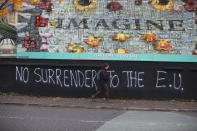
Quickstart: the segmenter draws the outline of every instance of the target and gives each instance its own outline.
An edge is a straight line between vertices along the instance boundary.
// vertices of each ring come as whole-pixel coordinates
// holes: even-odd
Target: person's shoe
[[[95,95],[91,95],[92,101],[95,102]]]

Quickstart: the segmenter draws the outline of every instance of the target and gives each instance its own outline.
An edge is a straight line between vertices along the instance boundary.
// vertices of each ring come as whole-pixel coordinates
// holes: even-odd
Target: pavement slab
[[[0,95],[0,104],[15,105],[37,106],[46,107],[54,107],[71,108],[75,108],[96,109],[104,109],[125,110],[130,110],[135,111],[133,110],[140,111],[172,111],[193,112],[197,112],[197,102],[193,101],[189,102],[174,100],[138,100],[118,99],[112,99],[108,102],[101,98],[99,98],[94,101],[90,99],[86,98],[74,98],[54,97],[45,97],[27,96],[7,95]]]
[[[95,131],[195,131],[197,128],[196,121],[197,123],[197,117],[188,116],[188,115],[181,114],[174,112],[154,112],[150,111],[149,113],[142,111],[127,111],[121,115],[109,121],[108,121],[98,129]]]

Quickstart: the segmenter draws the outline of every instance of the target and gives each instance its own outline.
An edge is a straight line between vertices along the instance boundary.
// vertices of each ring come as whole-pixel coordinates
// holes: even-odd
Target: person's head
[[[104,69],[108,70],[107,69],[109,68],[109,64],[108,63],[104,63]]]

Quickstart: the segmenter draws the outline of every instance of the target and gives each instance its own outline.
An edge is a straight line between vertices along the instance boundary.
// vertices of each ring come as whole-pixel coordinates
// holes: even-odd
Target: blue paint
[[[191,34],[192,35],[188,35],[187,40],[188,41],[192,41],[193,35]]]
[[[192,19],[193,17],[193,12],[186,12],[188,13],[184,13],[184,16],[189,19]]]

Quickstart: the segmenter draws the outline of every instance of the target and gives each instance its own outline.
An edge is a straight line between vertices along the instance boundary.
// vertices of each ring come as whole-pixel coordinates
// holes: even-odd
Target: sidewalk
[[[25,96],[5,95],[0,95],[0,105],[14,105],[29,106],[50,107],[72,108],[96,109],[104,109],[125,110],[146,111],[174,111],[193,112],[197,112],[197,102],[185,102],[173,100],[110,100],[110,102],[107,102],[102,99],[97,99],[94,103],[91,99],[83,98],[73,98],[53,97],[43,97]]]

